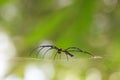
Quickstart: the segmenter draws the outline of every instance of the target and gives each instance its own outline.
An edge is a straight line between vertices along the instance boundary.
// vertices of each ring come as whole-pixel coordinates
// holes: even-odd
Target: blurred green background
[[[120,0],[0,0],[0,80],[119,80],[120,78],[120,40],[120,26],[119,28],[120,22]],[[100,59],[93,59],[89,56],[81,53],[71,53],[76,57],[72,58],[69,57],[69,62],[65,58],[58,60],[60,59],[53,60],[52,58],[48,59],[35,58],[34,56],[29,56],[31,50],[38,46],[43,44],[50,44],[55,45],[64,49],[73,46],[78,47],[95,55],[103,57]],[[48,52],[51,53],[53,52]],[[63,56],[64,58],[64,53]]]

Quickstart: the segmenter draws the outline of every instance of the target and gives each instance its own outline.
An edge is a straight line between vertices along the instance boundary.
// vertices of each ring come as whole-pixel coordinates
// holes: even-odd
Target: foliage
[[[120,72],[119,58],[120,54],[119,47],[120,49],[119,43],[120,39],[119,35],[120,33],[119,28],[120,30],[119,23],[120,19],[119,8],[120,4],[118,0],[113,1],[109,0],[97,0],[99,1],[93,0],[46,0],[16,0],[18,1],[12,0],[1,0],[0,3],[0,25],[4,26],[0,28],[0,29],[4,30],[9,33],[10,36],[16,47],[18,54],[19,57],[27,57],[31,58],[31,60],[25,61],[16,64],[20,65],[19,66],[17,74],[23,78],[24,73],[23,75],[24,70],[20,71],[22,68],[23,70],[23,65],[25,66],[29,63],[33,63],[33,62],[37,65],[41,67],[38,63],[50,63],[45,61],[40,60],[39,62],[33,60],[32,62],[32,56],[27,56],[30,52],[34,47],[40,45],[43,41],[48,41],[54,45],[58,46],[62,48],[66,48],[71,46],[80,47],[81,49],[89,51],[96,55],[103,57],[102,59],[89,59],[85,57],[85,55],[77,53],[73,53],[76,57],[74,58],[78,58],[75,61],[70,58],[70,61],[60,61],[59,60],[57,64],[56,61],[51,62],[51,64],[53,64],[55,68],[54,68],[56,73],[52,79],[57,80],[61,79],[62,80],[68,80],[64,78],[68,75],[73,75],[74,80],[79,80],[81,77],[81,80],[89,80],[91,79],[86,79],[90,76],[88,74],[96,73],[97,74],[101,73],[102,78],[101,80],[118,80],[118,74],[115,75],[116,72]],[[16,68],[14,66],[9,73],[8,71],[8,75],[12,74],[15,71],[12,69]],[[100,80],[99,76],[97,76],[98,80]],[[64,77],[59,77],[60,75]],[[73,71],[74,75],[72,73]]]

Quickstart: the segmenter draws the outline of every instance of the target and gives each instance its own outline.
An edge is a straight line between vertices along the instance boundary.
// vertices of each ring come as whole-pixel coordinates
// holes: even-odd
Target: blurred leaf
[[[11,0],[0,0],[0,6],[1,6],[10,1]]]
[[[42,22],[39,22],[36,26],[35,24],[35,28],[33,28],[33,30],[30,34],[26,36],[25,43],[27,43],[27,45],[29,45],[34,42],[36,42],[41,39],[46,37],[47,36],[52,32],[54,32],[57,27],[61,21],[63,21],[65,17],[66,17],[69,12],[69,10],[64,10],[66,11],[59,11],[56,13],[55,13],[47,18]]]
[[[76,2],[74,6],[72,7],[74,7],[73,11],[70,12],[73,13],[78,13],[72,17],[75,17],[75,19],[73,19],[73,23],[74,24],[68,23],[71,24],[71,27],[68,28],[70,29],[65,32],[64,31],[64,35],[61,36],[60,40],[58,40],[59,45],[63,46],[65,45],[69,46],[67,45],[71,46],[72,45],[78,46],[81,46],[85,44],[87,40],[86,40],[89,34],[89,30],[91,29],[92,20],[93,18],[93,14],[95,9],[95,5],[96,1],[95,0],[85,1],[87,0],[81,2],[81,1]]]

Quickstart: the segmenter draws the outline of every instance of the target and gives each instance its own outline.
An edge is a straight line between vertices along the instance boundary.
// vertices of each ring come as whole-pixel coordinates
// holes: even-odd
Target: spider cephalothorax
[[[41,46],[40,46],[34,49],[36,49],[40,48],[39,51],[43,49],[43,48],[47,48],[49,49],[45,51],[44,55],[50,50],[55,49],[53,50],[57,50],[56,51],[54,58],[55,60],[56,55],[59,54],[64,53],[67,57],[68,60],[68,56],[73,57],[74,55],[70,53],[73,52],[80,52],[88,54],[93,57],[94,57],[94,55],[86,51],[84,51],[76,47],[69,47],[66,49],[59,48],[53,45],[43,45]],[[33,49],[33,51],[34,51],[34,50]],[[39,53],[39,52],[38,51],[38,53]]]

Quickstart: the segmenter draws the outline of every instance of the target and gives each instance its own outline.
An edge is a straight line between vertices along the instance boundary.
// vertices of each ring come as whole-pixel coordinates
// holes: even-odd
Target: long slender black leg
[[[40,51],[45,47],[41,47],[37,52],[36,54],[37,58],[40,53]]]
[[[51,48],[54,47],[52,45],[44,45],[44,46],[39,46],[35,48],[31,51],[30,56],[35,50],[38,54],[42,49],[46,47],[51,47]],[[36,49],[39,49],[37,52]],[[56,48],[56,47],[55,48]],[[40,49],[39,49],[40,48]]]
[[[69,55],[65,54],[67,58],[67,62],[69,60],[68,56]]]
[[[75,47],[70,47],[65,50],[72,50],[70,49],[76,50],[74,49],[79,50],[79,48]]]
[[[94,56],[94,55],[88,52],[84,51],[83,53],[85,53],[92,56],[93,58]]]
[[[32,54],[36,49],[37,48],[33,49],[30,53],[29,56],[33,55]]]
[[[64,52],[71,57],[75,56],[74,55],[70,53],[67,51],[68,52]]]
[[[94,56],[94,55],[86,51],[84,51],[76,47],[70,47],[66,49],[67,51],[72,52],[80,52],[88,54],[92,56],[93,58]]]
[[[56,57],[58,53],[58,52],[56,52],[54,57],[54,61]]]
[[[59,59],[61,59],[61,54],[59,54]]]
[[[67,62],[69,60],[68,57],[68,53],[66,52],[64,52],[67,58]]]
[[[34,48],[30,53],[29,56],[31,56],[31,55],[35,50],[36,52],[36,49],[40,48],[38,47]]]
[[[84,52],[82,50],[76,47],[70,47],[66,49],[66,51],[71,52]]]
[[[49,48],[49,49],[45,51],[42,57],[44,58],[48,51],[52,49],[53,48]]]
[[[37,53],[41,53],[39,52],[45,47],[41,47],[37,52]]]

